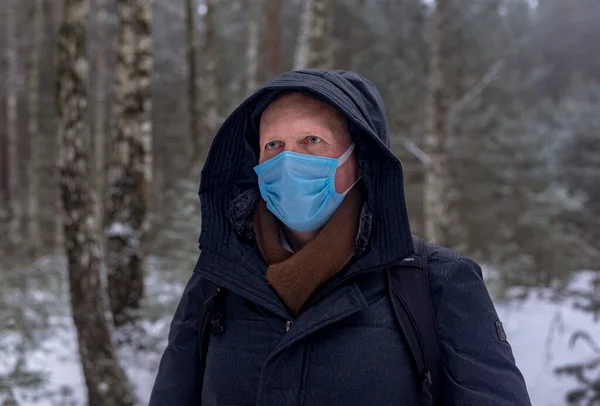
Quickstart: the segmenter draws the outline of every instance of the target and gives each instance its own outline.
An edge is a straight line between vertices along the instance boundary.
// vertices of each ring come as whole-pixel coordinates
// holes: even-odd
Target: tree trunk
[[[53,62],[57,67],[59,62],[58,43],[60,40],[60,34],[59,32],[62,22],[63,9],[65,5],[62,1],[60,2],[54,2],[50,3],[52,12],[51,15],[52,30],[54,33],[56,42]],[[55,216],[54,229],[54,247],[56,252],[61,252],[65,244],[64,235],[63,216],[59,215]],[[61,145],[62,144],[61,133],[58,127],[59,125],[57,117],[54,124],[55,132],[56,151],[60,151]],[[54,205],[56,212],[60,214],[63,206],[60,191],[57,192]],[[57,183],[60,183],[61,179],[60,168],[57,167],[54,175]]]
[[[0,97],[0,233],[5,236],[9,234],[10,211],[9,192],[8,167],[8,147],[7,126],[6,119],[8,111],[6,104],[8,84],[6,80],[0,81],[0,93],[3,97]],[[8,7],[2,7],[0,10],[0,25],[8,27]],[[8,53],[4,52],[1,62],[1,69],[6,69]],[[0,255],[4,255],[4,251],[7,247],[5,245],[7,239],[3,239],[0,245]]]
[[[294,61],[294,70],[308,68],[323,69],[327,68],[328,59],[327,52],[329,51],[327,38],[328,26],[328,8],[326,0],[305,0],[303,10],[300,19],[300,25],[296,50]]]
[[[200,115],[198,101],[198,85],[197,80],[198,68],[197,61],[199,44],[196,30],[197,0],[186,0],[187,27],[188,45],[187,55],[188,59],[188,95],[190,122],[189,132],[190,145],[189,149],[191,166],[194,168],[199,160],[200,152]]]
[[[431,49],[428,106],[425,140],[425,151],[429,158],[425,171],[424,200],[425,233],[426,239],[444,245],[448,244],[447,239],[448,235],[447,224],[449,216],[448,209],[448,199],[445,175],[447,168],[447,157],[445,149],[446,135],[446,122],[448,107],[447,77],[444,69],[446,53],[444,47],[444,42],[448,32],[448,14],[449,0],[437,0],[434,15],[434,31]]]
[[[267,35],[266,35],[269,69],[272,76],[278,75],[283,72],[283,63],[284,59],[283,50],[282,10],[283,1],[277,0],[266,0],[267,30]]]
[[[259,17],[258,0],[249,0],[247,3],[250,10],[250,17],[248,21],[248,46],[246,54],[246,94],[249,95],[256,90],[258,83],[257,74],[258,76],[259,38]]]
[[[28,214],[27,219],[28,229],[28,242],[30,253],[34,255],[38,254],[41,248],[41,234],[39,205],[40,185],[40,170],[38,167],[41,160],[39,146],[41,141],[39,131],[39,96],[40,46],[43,24],[42,9],[43,7],[42,0],[34,0],[32,12],[32,38],[28,73],[29,111],[28,129],[30,142],[30,156],[28,164]]]
[[[17,57],[16,40],[17,36],[15,16],[16,0],[6,0],[6,16],[7,44],[6,48],[7,66],[7,93],[6,97],[7,109],[7,141],[8,163],[7,169],[8,176],[7,200],[9,203],[9,238],[15,242],[20,241],[21,232],[20,228],[21,224],[21,216],[22,212],[19,200],[20,196],[18,162],[19,162],[18,135],[18,128],[17,121],[18,117],[17,92]]]
[[[202,162],[206,157],[214,136],[217,130],[218,122],[218,85],[217,76],[218,56],[216,44],[216,0],[205,0],[206,10],[204,17],[205,35],[202,53],[204,70],[203,75],[204,81],[202,107],[202,152],[201,158]]]
[[[306,68],[308,63],[309,41],[310,36],[309,35],[312,12],[312,4],[314,0],[303,0],[303,7],[300,16],[300,20],[298,32],[298,35],[294,57],[293,69],[297,70]]]
[[[133,400],[129,391],[125,374],[116,361],[109,330],[104,314],[100,282],[100,263],[98,237],[94,230],[93,207],[93,196],[88,180],[88,156],[82,145],[87,131],[85,110],[87,102],[87,65],[85,44],[87,37],[88,2],[84,0],[65,0],[58,47],[58,84],[57,105],[61,147],[59,163],[61,175],[60,180],[61,197],[64,209],[64,227],[69,276],[70,298],[74,323],[77,330],[79,351],[88,392],[88,402],[90,406],[103,405],[132,405]]]
[[[352,47],[353,51],[351,56],[350,69],[353,71],[358,73],[362,64],[366,39],[366,33],[364,16],[365,0],[358,0],[354,15],[354,26],[352,30],[352,38],[353,36]]]
[[[334,69],[337,60],[336,55],[338,51],[338,44],[335,40],[335,20],[337,1],[335,0],[328,0],[325,4],[325,36],[324,38],[326,50],[324,54],[325,56],[324,68],[330,69]]]
[[[152,67],[151,44],[151,6],[147,3],[136,0],[117,0],[118,28],[117,26],[116,111],[117,128],[113,140],[113,153],[110,177],[106,263],[108,271],[108,289],[112,314],[116,327],[132,323],[136,318],[144,293],[143,254],[140,243],[147,211],[148,185],[151,179],[152,159],[151,118],[151,71]]]
[[[325,0],[312,0],[309,29],[309,44],[307,60],[308,67],[312,68],[321,69],[329,68],[327,55],[329,50],[328,31],[328,2]]]
[[[96,19],[95,24],[96,28],[95,57],[96,71],[95,86],[95,105],[93,139],[94,163],[94,184],[97,196],[100,197],[96,201],[96,215],[99,231],[104,228],[105,198],[106,166],[106,135],[107,131],[106,126],[107,77],[106,54],[106,36],[107,6],[104,0],[96,0]]]

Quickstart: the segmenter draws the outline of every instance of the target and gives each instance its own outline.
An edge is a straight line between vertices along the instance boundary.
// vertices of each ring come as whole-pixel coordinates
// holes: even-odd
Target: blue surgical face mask
[[[338,193],[335,189],[335,176],[337,168],[346,162],[354,150],[353,143],[346,152],[338,159],[297,153],[285,151],[254,168],[257,175],[261,195],[267,204],[267,208],[281,221],[291,229],[302,232],[317,230],[328,221],[340,205],[353,185],[343,193]]]

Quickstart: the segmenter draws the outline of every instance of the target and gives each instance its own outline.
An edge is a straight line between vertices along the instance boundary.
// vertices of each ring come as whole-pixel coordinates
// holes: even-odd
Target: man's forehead
[[[334,106],[326,102],[322,101],[300,92],[290,91],[283,93],[276,98],[266,107],[261,116],[260,122],[261,127],[271,121],[291,113],[308,113],[315,116],[335,118],[335,121],[345,126],[347,121],[345,116]]]

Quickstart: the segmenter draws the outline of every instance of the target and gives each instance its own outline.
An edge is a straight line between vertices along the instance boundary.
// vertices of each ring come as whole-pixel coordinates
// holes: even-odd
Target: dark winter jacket
[[[390,152],[386,116],[382,100],[372,83],[349,71],[304,70],[286,73],[265,84],[230,115],[217,134],[202,172],[200,192],[202,211],[201,254],[175,315],[150,402],[151,406],[229,405],[294,405],[417,405],[418,381],[407,346],[396,325],[386,288],[385,269],[392,269],[414,251],[404,198],[402,167],[398,159]],[[282,90],[302,91],[336,106],[348,119],[367,193],[361,216],[356,256],[342,271],[315,292],[297,317],[293,318],[265,278],[266,267],[254,240],[251,218],[258,196],[253,168],[258,162],[258,120],[266,105]],[[496,324],[498,318],[477,264],[446,248],[429,244],[428,251],[431,294],[443,356],[443,405],[512,406],[530,405],[523,377],[515,365],[510,345],[499,337]],[[222,298],[223,332],[210,338],[202,375],[199,345],[199,314],[205,301],[207,279],[220,286],[228,293]]]

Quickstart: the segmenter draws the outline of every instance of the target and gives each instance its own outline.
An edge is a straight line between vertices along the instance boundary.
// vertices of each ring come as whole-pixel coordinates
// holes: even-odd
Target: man
[[[200,241],[202,252],[174,319],[149,405],[461,405],[530,405],[529,396],[476,263],[446,248],[427,243],[428,291],[417,299],[427,304],[435,324],[434,339],[439,341],[440,365],[428,365],[423,377],[415,367],[415,347],[401,332],[388,286],[390,275],[403,271],[401,265],[415,251],[406,212],[401,164],[390,151],[386,117],[382,101],[373,83],[349,71],[305,70],[285,73],[263,86],[231,114],[215,137],[201,178],[202,230]],[[441,371],[431,386],[430,369]],[[421,338],[431,350],[431,335]],[[423,314],[413,322],[421,325]]]

